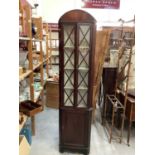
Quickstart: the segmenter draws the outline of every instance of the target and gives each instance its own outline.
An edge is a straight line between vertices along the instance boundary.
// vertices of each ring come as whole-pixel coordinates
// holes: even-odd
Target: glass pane
[[[79,32],[79,52],[78,67],[81,68],[89,68],[89,58],[90,42],[90,26],[88,25],[80,25]]]
[[[64,86],[65,88],[69,88],[73,89],[74,87],[74,78],[73,71],[71,70],[64,70]]]
[[[73,97],[74,94],[72,89],[64,89],[64,105],[67,106],[73,106],[74,102],[74,95]]]
[[[86,72],[87,71],[82,71],[82,70],[78,72],[78,88],[81,89],[87,89],[88,87],[88,71]]]
[[[79,70],[81,68],[85,68],[86,69],[87,68],[88,70],[89,64],[89,49],[79,48],[79,55],[78,64]]]
[[[87,90],[82,89],[80,90],[79,88],[78,93],[78,102],[77,100],[78,107],[86,107],[87,105]]]
[[[79,31],[79,35],[80,41],[79,39],[80,45],[80,47],[84,47],[87,48],[85,47],[89,48],[90,40],[90,26],[88,25],[81,25]]]
[[[74,48],[75,41],[74,37],[75,38],[74,34],[75,34],[74,30],[75,32],[75,29],[73,25],[64,25],[64,47],[70,47]]]
[[[64,25],[64,65],[65,69],[73,69],[74,67],[74,56],[75,40],[75,29],[73,25]]]
[[[64,51],[64,68],[67,69],[73,69],[74,67],[74,53],[73,49],[67,48],[65,48]]]

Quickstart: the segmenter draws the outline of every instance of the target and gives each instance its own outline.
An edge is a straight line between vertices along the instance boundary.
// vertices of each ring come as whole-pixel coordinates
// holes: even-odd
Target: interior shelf
[[[79,66],[78,70],[83,71],[88,71],[89,69],[90,68],[80,67]]]
[[[134,38],[124,38],[124,40],[134,40]]]
[[[89,47],[87,46],[81,46],[78,48],[83,49],[89,49]]]
[[[58,54],[52,54],[53,57],[58,57],[60,55]]]
[[[64,89],[68,89],[73,90],[73,87],[65,86]]]
[[[72,68],[66,67],[68,68],[64,68],[64,70],[74,70],[74,68]]]
[[[56,51],[60,48],[57,47],[52,47],[52,50]]]
[[[33,38],[32,41],[37,42],[42,42],[44,40],[38,39]]]
[[[68,49],[66,48],[70,49],[74,49],[76,47],[72,46],[66,46],[63,48]]]
[[[78,87],[78,90],[88,90],[88,88],[86,87]]]

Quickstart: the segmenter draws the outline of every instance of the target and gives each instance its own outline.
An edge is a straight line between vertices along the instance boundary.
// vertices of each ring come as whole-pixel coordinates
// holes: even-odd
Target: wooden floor
[[[30,155],[62,155],[62,153],[59,153],[58,144],[59,146],[59,130],[58,121],[59,119],[58,114],[58,110],[45,107],[44,111],[36,115],[36,135],[32,137],[32,142]],[[123,134],[125,134],[125,138],[123,140],[122,144],[119,143],[113,140],[111,144],[108,141],[107,136],[105,130],[101,124],[101,120],[100,118],[99,111],[97,111],[96,114],[96,118],[93,124],[92,123],[91,134],[91,142],[90,155],[134,155],[135,153],[135,147],[134,128],[132,131],[130,143],[130,147],[127,146],[126,141],[126,132]],[[63,153],[63,155],[73,155],[70,153]],[[73,154],[76,155],[80,155],[78,154]]]

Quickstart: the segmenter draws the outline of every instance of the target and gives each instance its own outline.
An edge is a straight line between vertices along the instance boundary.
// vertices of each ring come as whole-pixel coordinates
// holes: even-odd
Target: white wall
[[[55,23],[58,22],[59,18],[66,12],[73,9],[81,9],[86,11],[93,15],[96,19],[99,25],[119,25],[121,24],[117,22],[120,18],[124,19],[126,21],[130,20],[134,18],[135,10],[135,5],[134,7],[135,1],[133,0],[120,0],[120,9],[115,9],[117,10],[111,9],[89,9],[81,8],[82,3],[81,0],[34,0],[32,1],[36,1],[39,3],[38,12],[43,18],[43,20],[47,22],[51,22]]]

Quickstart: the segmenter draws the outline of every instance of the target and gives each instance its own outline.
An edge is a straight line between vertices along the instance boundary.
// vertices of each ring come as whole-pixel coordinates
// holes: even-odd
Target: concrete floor
[[[31,148],[30,155],[61,155],[62,153],[59,153],[59,147],[58,149],[59,139],[59,124],[58,126],[59,119],[58,114],[58,110],[45,107],[44,111],[36,115],[36,135],[32,137],[32,143]],[[132,131],[130,142],[130,147],[127,146],[126,141],[126,135],[124,138],[122,144],[119,143],[113,140],[111,144],[108,141],[106,133],[103,127],[100,122],[102,122],[101,121],[100,117],[96,115],[96,119],[95,121],[92,125],[91,134],[91,138],[90,155],[134,155],[135,153],[135,143],[134,128]],[[62,154],[65,155],[74,155],[70,153],[64,153]],[[73,154],[75,155],[79,155],[81,154]],[[98,113],[99,109],[97,112]]]

